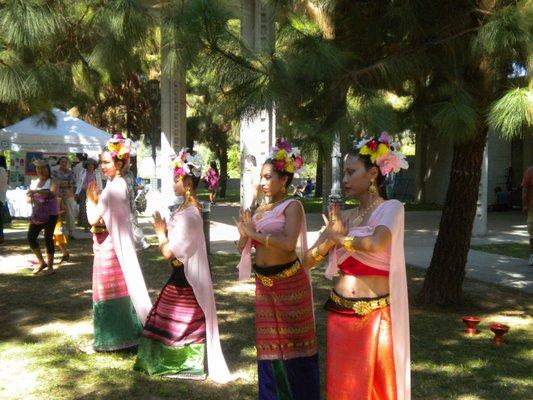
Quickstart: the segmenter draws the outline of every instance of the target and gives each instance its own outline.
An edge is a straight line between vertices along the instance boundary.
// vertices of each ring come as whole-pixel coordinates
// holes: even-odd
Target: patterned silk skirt
[[[390,306],[376,309],[365,315],[357,315],[353,310],[336,305],[329,300],[325,307],[328,311],[326,349],[326,391],[328,400],[396,400],[397,396],[395,368],[393,350]],[[345,300],[361,300],[341,298]]]
[[[147,319],[139,345],[137,358],[134,369],[152,375],[162,375],[173,378],[192,379],[205,379],[207,374],[205,364],[206,344],[206,331],[205,316],[196,299],[192,288],[186,279],[183,266],[173,268],[173,273],[161,292]]]
[[[142,327],[133,307],[120,264],[114,250],[111,239],[107,231],[93,235],[93,250],[94,254],[93,273],[93,312],[94,334],[94,350],[99,351],[110,351],[124,349],[136,346],[138,343]]]
[[[308,276],[297,260],[289,264],[272,267],[254,267],[256,274],[255,319],[256,327],[256,343],[258,364],[259,400],[320,400],[320,391],[317,346],[311,287]]]

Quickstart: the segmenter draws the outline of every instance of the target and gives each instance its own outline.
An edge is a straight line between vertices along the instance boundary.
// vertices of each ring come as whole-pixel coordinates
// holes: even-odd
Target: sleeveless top
[[[30,217],[30,223],[39,225],[47,222],[50,216],[58,215],[59,213],[57,202],[56,195],[51,192],[50,191],[52,181],[49,177],[42,186],[38,186],[39,182],[39,179],[32,180],[30,186],[30,190],[35,191],[32,195],[32,213]],[[46,192],[39,192],[44,191]]]

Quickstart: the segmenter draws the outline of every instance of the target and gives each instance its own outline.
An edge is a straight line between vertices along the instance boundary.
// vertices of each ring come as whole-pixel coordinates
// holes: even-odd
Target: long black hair
[[[294,177],[294,173],[291,173],[284,170],[280,171],[275,168],[274,165],[274,160],[270,158],[264,162],[264,165],[269,164],[273,166],[273,170],[280,178],[284,176],[288,177],[285,187],[287,189],[290,185],[291,184]]]
[[[3,168],[7,170],[7,168],[6,159],[4,155],[0,155],[0,168]]]
[[[358,159],[363,162],[364,166],[367,171],[373,167],[377,167],[378,173],[376,181],[376,185],[378,189],[378,193],[382,198],[387,199],[385,184],[385,177],[382,173],[380,169],[376,164],[371,161],[370,155],[360,154],[360,149],[351,149],[347,152],[346,157],[350,156]]]
[[[219,173],[216,162],[215,161],[211,161],[210,163],[210,167],[213,169],[214,169],[218,176],[219,174]]]

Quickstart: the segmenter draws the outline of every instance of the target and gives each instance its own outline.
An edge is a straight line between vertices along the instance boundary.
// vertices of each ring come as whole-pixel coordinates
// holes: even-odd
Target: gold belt
[[[375,310],[381,308],[387,307],[390,303],[390,296],[374,300],[361,300],[355,301],[349,300],[342,298],[335,293],[331,291],[330,297],[333,302],[338,305],[347,309],[351,309],[358,315],[364,316],[369,314]]]
[[[90,230],[92,233],[97,234],[108,232],[106,226],[98,226],[94,225],[96,226],[92,226]]]
[[[270,287],[274,286],[274,281],[294,276],[298,271],[301,267],[300,262],[295,262],[292,266],[279,273],[273,275],[267,276],[261,274],[257,272],[255,272],[256,277],[261,281],[264,286]]]
[[[175,268],[183,266],[183,263],[176,258],[174,258],[170,260],[170,265],[173,267],[177,267]]]

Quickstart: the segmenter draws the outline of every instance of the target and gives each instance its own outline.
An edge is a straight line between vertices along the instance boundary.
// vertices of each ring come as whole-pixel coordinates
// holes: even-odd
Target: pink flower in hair
[[[279,171],[283,171],[285,169],[286,165],[286,164],[285,160],[275,160],[273,164],[275,169]]]
[[[301,156],[297,156],[295,157],[294,158],[294,165],[296,170],[298,170],[303,167],[304,161],[302,157]]]
[[[403,169],[408,169],[408,164],[404,155],[395,151],[391,151],[384,156],[378,157],[376,161],[376,165],[380,168],[381,173],[385,176],[391,173],[396,173]]]

